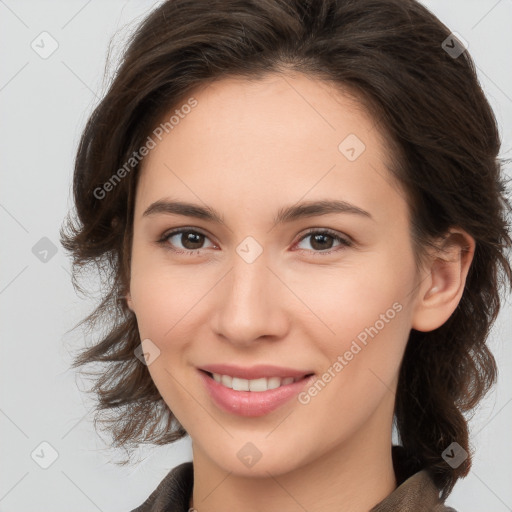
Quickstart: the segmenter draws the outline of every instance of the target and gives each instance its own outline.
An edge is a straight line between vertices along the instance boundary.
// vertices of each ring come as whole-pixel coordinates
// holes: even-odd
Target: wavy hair
[[[69,213],[61,229],[61,244],[73,257],[73,286],[83,293],[79,278],[91,265],[102,275],[103,293],[98,307],[78,325],[87,325],[97,338],[74,359],[73,368],[100,363],[91,391],[97,399],[95,420],[112,435],[113,446],[128,448],[144,442],[161,445],[176,441],[187,434],[159,394],[147,368],[133,354],[141,342],[135,316],[127,307],[134,201],[140,162],[126,170],[115,183],[111,180],[142,145],[163,116],[174,109],[198,87],[229,76],[255,81],[269,73],[297,72],[337,85],[341,91],[352,91],[374,119],[389,143],[392,172],[404,187],[411,214],[411,234],[419,260],[432,240],[445,234],[451,226],[459,226],[476,240],[476,249],[460,303],[447,322],[430,333],[411,330],[399,376],[394,419],[401,444],[407,454],[410,472],[428,468],[446,499],[458,479],[469,474],[472,461],[466,412],[473,410],[497,380],[497,364],[485,341],[500,310],[500,286],[512,284],[512,270],[507,254],[512,244],[508,221],[511,206],[507,194],[503,159],[497,158],[501,145],[496,119],[480,85],[471,56],[453,38],[449,29],[425,7],[413,0],[167,0],[150,13],[135,30],[104,97],[94,109],[81,136],[74,165],[73,190],[75,211]],[[441,455],[454,440],[469,453],[469,458],[453,470]],[[461,50],[460,56],[449,51],[450,47]]]

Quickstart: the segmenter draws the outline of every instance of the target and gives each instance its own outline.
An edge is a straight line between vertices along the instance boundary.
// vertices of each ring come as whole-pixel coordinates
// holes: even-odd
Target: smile
[[[208,394],[215,405],[224,411],[240,416],[251,417],[263,416],[287,404],[304,389],[315,378],[314,374],[292,369],[285,369],[273,366],[262,366],[250,368],[242,368],[229,365],[212,365],[208,367],[198,368],[199,375]]]
[[[214,380],[223,386],[238,391],[243,391],[262,392],[291,384],[300,380],[306,376],[298,377],[285,377],[287,378],[276,377],[252,379],[246,379],[213,373],[212,376]]]

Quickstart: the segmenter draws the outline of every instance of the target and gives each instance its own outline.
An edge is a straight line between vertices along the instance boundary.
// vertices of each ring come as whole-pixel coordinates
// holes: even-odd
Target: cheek
[[[415,271],[413,261],[396,260],[391,253],[386,257],[381,256],[364,265],[341,269],[334,274],[317,275],[308,293],[306,289],[302,290],[303,296],[308,296],[308,306],[317,313],[322,323],[315,317],[307,324],[308,334],[325,357],[324,381],[335,382],[330,388],[341,390],[340,394],[333,394],[331,399],[349,410],[359,402],[375,396],[375,385],[385,393],[387,388],[392,388],[398,372],[410,331],[412,311],[410,293]],[[346,390],[351,390],[347,397]]]
[[[185,354],[187,346],[194,337],[190,332],[190,319],[194,313],[194,309],[206,292],[197,287],[200,280],[191,273],[182,272],[165,265],[147,264],[144,259],[135,257],[132,261],[132,270],[131,292],[141,340],[148,339],[158,348],[158,357],[147,367],[152,379],[165,402],[180,422],[192,414],[194,421],[200,419],[199,410],[191,412],[189,396],[184,390],[183,385],[187,380]]]
[[[357,339],[363,344],[369,339],[381,334],[385,337],[396,329],[400,330],[399,324],[409,321],[405,312],[409,308],[411,285],[414,275],[414,270],[412,266],[392,264],[391,257],[380,261],[368,261],[363,264],[329,269],[313,269],[309,276],[303,273],[294,284],[293,288],[299,297],[304,297],[305,304],[303,321],[311,317],[307,324],[312,339],[320,340],[328,348],[326,352],[337,352],[349,348],[352,340]]]
[[[148,338],[156,340],[160,340],[165,332],[172,328],[175,322],[174,318],[176,311],[173,302],[173,294],[168,293],[168,287],[164,280],[154,280],[146,273],[138,279],[132,280],[131,291],[133,303],[141,338]]]
[[[146,250],[142,247],[134,245],[131,271],[130,292],[141,336],[152,338],[161,342],[168,337],[172,337],[175,330],[181,327],[180,322],[186,318],[200,302],[202,298],[214,284],[207,272],[194,270],[194,265],[184,265],[172,264],[164,250]]]
[[[407,303],[403,303],[404,288],[391,281],[381,280],[370,285],[364,294],[356,294],[356,284],[346,284],[345,290],[352,290],[354,294],[340,295],[339,290],[332,290],[332,301],[324,301],[322,318],[335,333],[319,336],[318,331],[310,330],[310,338],[315,341],[317,350],[323,354],[325,361],[316,385],[310,387],[301,398],[306,416],[316,417],[319,424],[325,425],[326,438],[338,439],[338,435],[350,435],[367,423],[376,410],[392,409],[398,373],[410,330],[410,309]]]

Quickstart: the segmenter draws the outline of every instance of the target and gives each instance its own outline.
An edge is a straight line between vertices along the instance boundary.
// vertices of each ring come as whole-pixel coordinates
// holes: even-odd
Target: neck
[[[194,488],[190,507],[199,512],[225,512],[235,510],[277,512],[295,512],[302,509],[311,512],[366,512],[393,492],[397,485],[392,461],[390,436],[381,435],[373,437],[362,436],[338,447],[302,466],[286,473],[278,474],[255,478],[237,474],[222,469],[199,448],[193,445],[194,475]]]

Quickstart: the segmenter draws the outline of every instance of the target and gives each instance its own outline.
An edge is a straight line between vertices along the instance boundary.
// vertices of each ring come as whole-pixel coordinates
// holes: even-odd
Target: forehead
[[[237,204],[252,208],[267,202],[267,206],[297,201],[306,195],[307,199],[324,198],[327,192],[336,195],[349,195],[363,207],[371,202],[382,201],[382,194],[397,188],[386,166],[388,159],[385,140],[375,125],[375,121],[360,102],[348,91],[341,91],[328,83],[299,74],[288,75],[270,74],[261,79],[226,78],[198,88],[162,118],[164,124],[174,114],[174,122],[162,131],[161,140],[155,138],[156,145],[143,160],[137,193],[139,214],[141,208],[166,195],[176,195],[208,203]],[[181,108],[191,96],[197,104],[192,108]]]
[[[383,150],[386,144],[378,130],[374,130],[376,123],[354,91],[345,87],[341,89],[330,83],[298,73],[290,74],[270,73],[261,78],[248,80],[242,77],[228,77],[198,87],[189,93],[188,98],[194,98],[197,106],[191,109],[186,104],[188,99],[184,98],[162,117],[160,125],[163,137],[167,139],[163,145],[174,143],[165,134],[172,133],[176,145],[191,137],[199,144],[212,144],[231,145],[231,154],[242,144],[245,150],[254,152],[256,143],[268,142],[265,148],[280,146],[284,149],[302,149],[304,153],[316,146],[338,151],[338,146],[345,136],[351,134],[356,136],[374,151],[381,150],[383,159],[387,156]],[[172,126],[165,127],[165,123],[172,119]],[[183,110],[184,114],[172,116]]]

